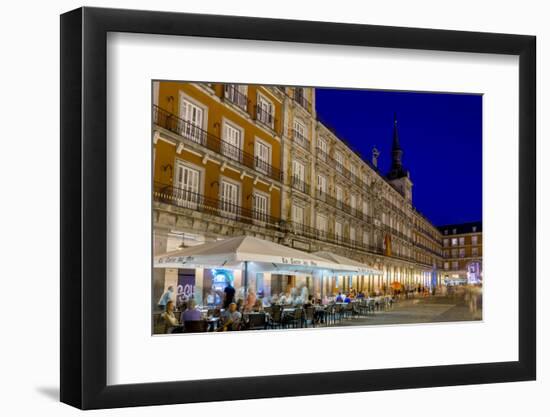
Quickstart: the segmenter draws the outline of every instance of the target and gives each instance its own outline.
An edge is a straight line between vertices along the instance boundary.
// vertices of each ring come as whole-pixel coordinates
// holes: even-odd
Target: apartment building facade
[[[444,278],[447,282],[460,282],[477,283],[482,280],[483,272],[482,265],[483,249],[482,222],[472,222],[470,223],[454,224],[438,227],[443,237],[444,266],[443,264]]]
[[[315,92],[314,88],[250,85],[167,82],[153,82],[153,210],[154,254],[225,237],[249,234],[309,252],[331,251],[359,261],[382,271],[382,276],[338,277],[325,281],[324,293],[344,291],[352,287],[368,291],[386,288],[396,281],[406,285],[436,286],[443,282],[444,253],[442,232],[412,206],[413,183],[402,162],[403,151],[399,143],[397,120],[394,121],[394,129],[391,171],[385,175],[378,170],[375,151],[372,161],[364,160],[318,118],[315,108]],[[296,276],[257,276],[258,285],[266,287],[266,292],[283,290],[287,286],[307,285],[314,294],[321,291],[319,280]],[[168,286],[177,282],[180,271],[155,269],[153,299]],[[204,271],[195,271],[197,287],[207,288],[214,278]],[[238,282],[240,272],[235,271]]]

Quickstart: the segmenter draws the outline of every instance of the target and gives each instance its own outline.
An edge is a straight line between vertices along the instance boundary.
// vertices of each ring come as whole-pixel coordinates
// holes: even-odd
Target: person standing
[[[230,304],[234,302],[235,296],[235,288],[232,286],[230,280],[224,290],[224,298],[223,309],[227,309]]]
[[[166,311],[166,307],[169,301],[173,301],[173,296],[174,290],[173,286],[169,286],[167,289],[160,298],[157,307],[162,311]]]

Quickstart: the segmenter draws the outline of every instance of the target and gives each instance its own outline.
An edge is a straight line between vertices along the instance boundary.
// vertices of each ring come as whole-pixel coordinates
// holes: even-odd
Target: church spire
[[[394,179],[404,177],[408,175],[407,171],[403,168],[402,161],[403,150],[401,148],[399,140],[397,117],[396,113],[394,113],[393,135],[392,148],[392,162],[390,171],[388,174],[388,179]]]
[[[394,113],[394,117],[393,136],[393,140],[392,151],[401,150],[399,140],[398,130],[397,123],[397,117],[396,113]]]

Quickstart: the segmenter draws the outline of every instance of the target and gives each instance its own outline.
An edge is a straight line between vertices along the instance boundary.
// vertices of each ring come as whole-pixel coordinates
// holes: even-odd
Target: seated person
[[[244,311],[252,311],[256,303],[257,298],[254,289],[250,288],[249,287],[248,292],[246,299],[246,302],[244,306]]]
[[[263,312],[264,310],[264,306],[262,300],[258,299],[257,299],[252,309],[252,311],[257,312]]]
[[[201,320],[201,311],[196,308],[196,304],[194,299],[190,299],[187,304],[187,308],[181,313],[180,320],[183,324],[186,321],[197,321]]]
[[[309,295],[307,301],[304,302],[303,305],[304,308],[312,307],[314,303],[313,295]]]
[[[178,321],[174,314],[174,302],[170,300],[166,304],[165,308],[165,312],[162,313],[160,317],[163,322],[164,326],[164,333],[172,333],[179,325]]]
[[[222,314],[222,325],[218,331],[239,330],[241,320],[242,316],[240,312],[237,309],[237,304],[233,302],[229,306]]]
[[[268,296],[264,296],[261,300],[263,307],[270,307],[271,305],[270,298]]]

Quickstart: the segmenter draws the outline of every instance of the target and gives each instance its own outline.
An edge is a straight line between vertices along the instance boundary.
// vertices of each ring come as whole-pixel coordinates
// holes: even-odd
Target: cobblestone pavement
[[[428,323],[462,321],[468,321],[481,320],[481,311],[479,310],[475,313],[471,312],[469,307],[463,299],[457,299],[450,297],[436,297],[417,298],[413,300],[403,300],[394,304],[394,307],[385,311],[378,311],[366,317],[348,319],[336,324],[336,326],[355,326],[399,324]]]

